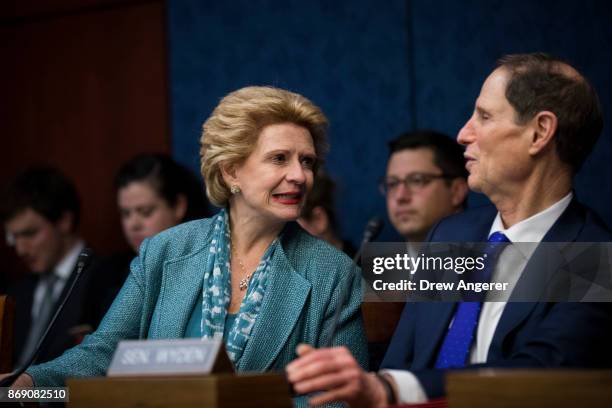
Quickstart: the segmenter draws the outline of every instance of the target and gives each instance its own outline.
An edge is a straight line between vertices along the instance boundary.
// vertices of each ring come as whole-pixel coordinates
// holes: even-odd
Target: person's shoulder
[[[440,223],[446,225],[452,226],[464,224],[471,224],[471,225],[483,223],[483,222],[490,223],[497,213],[497,210],[495,206],[491,204],[486,204],[469,208],[460,212],[448,216],[443,218]]]
[[[126,250],[117,252],[116,252],[106,256],[99,256],[97,255],[93,257],[92,268],[96,268],[102,270],[113,270],[123,268],[130,265],[129,264],[136,255],[132,250]]]
[[[22,297],[30,295],[34,292],[39,280],[38,276],[32,273],[28,273],[21,276],[14,282],[9,285],[7,289],[7,294],[14,297]]]
[[[579,240],[583,241],[606,242],[612,242],[612,232],[609,227],[597,213],[589,207],[581,203],[580,204],[584,213],[584,226],[581,230]]]
[[[129,272],[129,267],[131,262],[137,255],[131,250],[125,250],[127,251],[116,252],[107,256],[96,256],[94,257],[90,267],[88,268],[91,272],[92,287],[96,290],[101,287],[121,285]]]
[[[476,240],[481,240],[482,230],[489,229],[497,213],[497,209],[491,204],[486,204],[467,209],[461,212],[443,218],[431,229],[428,241],[463,241],[467,239]]]
[[[211,233],[210,228],[212,218],[206,218],[191,221],[169,228],[148,239],[146,250],[149,254],[153,253],[157,254],[167,260],[198,252],[206,248],[210,240]]]

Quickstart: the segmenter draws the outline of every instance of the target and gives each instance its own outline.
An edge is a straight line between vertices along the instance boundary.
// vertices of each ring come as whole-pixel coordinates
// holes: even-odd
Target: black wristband
[[[391,405],[393,405],[397,404],[397,399],[395,394],[394,389],[390,381],[383,375],[379,373],[375,373],[375,375],[384,387],[387,399],[387,403]]]

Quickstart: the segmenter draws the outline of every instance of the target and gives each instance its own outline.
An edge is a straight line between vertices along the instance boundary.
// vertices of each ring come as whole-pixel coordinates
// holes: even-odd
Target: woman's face
[[[307,194],[313,186],[313,171],[316,160],[316,154],[312,138],[308,130],[300,126],[290,123],[283,123],[265,126],[259,135],[255,149],[243,163],[235,168],[225,180],[230,186],[234,184],[240,186],[241,192],[233,196],[231,203],[238,216],[255,217],[263,217],[269,220],[284,222],[298,219]]]
[[[172,207],[162,198],[158,194],[148,182],[144,181],[135,181],[118,190],[117,200],[120,213],[123,232],[129,244],[133,250],[137,252],[142,241],[146,238],[154,235],[168,228],[176,225],[181,221],[184,214],[184,198],[177,200],[177,205]]]

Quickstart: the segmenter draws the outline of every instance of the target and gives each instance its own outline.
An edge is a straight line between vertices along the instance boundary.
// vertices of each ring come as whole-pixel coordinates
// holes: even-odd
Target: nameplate
[[[198,375],[225,372],[233,372],[233,368],[222,342],[218,340],[192,339],[175,339],[171,340],[126,340],[119,343],[107,373],[108,377],[129,376],[193,375]]]

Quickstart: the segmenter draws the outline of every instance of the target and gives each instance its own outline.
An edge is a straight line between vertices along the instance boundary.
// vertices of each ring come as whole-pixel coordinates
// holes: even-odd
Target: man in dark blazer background
[[[579,203],[572,189],[572,180],[598,139],[604,124],[597,94],[584,77],[568,64],[544,54],[506,55],[483,84],[473,114],[458,135],[458,141],[465,146],[470,189],[486,194],[495,207],[473,209],[441,221],[430,233],[429,240],[448,242],[488,241],[493,238],[513,242],[573,242],[612,241],[610,231],[594,213]],[[472,302],[440,303],[407,303],[379,373],[367,373],[360,369],[345,348],[315,350],[307,346],[298,347],[299,358],[287,367],[288,377],[298,393],[325,391],[310,400],[316,404],[340,399],[352,406],[382,407],[395,402],[421,402],[444,395],[444,375],[448,369],[487,367],[611,367],[612,361],[609,345],[612,338],[612,313],[608,304],[598,303]],[[522,278],[535,271],[533,252],[526,253],[519,263],[505,263],[503,251],[493,272],[493,276],[513,277],[519,288]],[[458,350],[452,350],[455,323],[464,319],[462,312],[477,303],[474,325],[470,329],[459,363],[447,364],[448,353],[456,357]]]
[[[30,356],[73,279],[73,271],[79,254],[85,245],[78,232],[80,202],[76,188],[58,169],[45,166],[35,166],[27,169],[15,178],[3,194],[1,212],[8,244],[14,247],[17,254],[26,265],[31,273],[8,289],[8,293],[14,297],[16,305],[14,332],[13,362],[17,365],[26,361]],[[37,362],[44,362],[61,355],[64,350],[75,345],[79,338],[79,327],[85,323],[82,319],[90,274],[86,269],[81,277],[61,316],[42,349]]]

